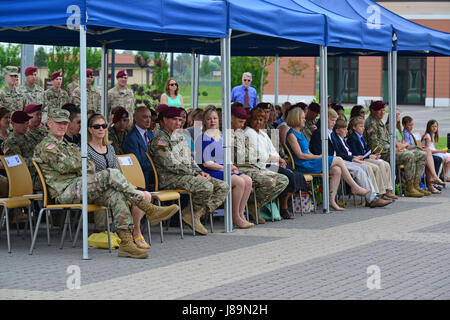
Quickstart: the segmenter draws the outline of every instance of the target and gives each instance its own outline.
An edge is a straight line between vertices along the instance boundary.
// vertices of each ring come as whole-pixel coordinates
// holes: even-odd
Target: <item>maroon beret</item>
[[[168,105],[166,104],[159,104],[155,107],[155,111],[158,113],[160,113],[166,108],[168,108]]]
[[[127,76],[128,75],[126,70],[124,69],[122,70],[121,70],[117,73],[116,78],[120,78],[124,76]]]
[[[308,107],[308,109],[316,113],[320,113],[320,106],[319,104],[315,102],[311,102]]]
[[[90,69],[87,69],[86,72],[86,76],[88,76],[92,74],[94,74],[94,70]]]
[[[250,116],[246,110],[243,107],[239,106],[232,106],[231,109],[231,114],[241,119],[249,119],[250,117]]]
[[[62,77],[62,73],[58,71],[56,71],[52,73],[50,79],[50,80],[54,80],[58,77]]]
[[[112,120],[114,124],[115,123],[119,122],[121,119],[125,118],[128,118],[129,116],[129,114],[125,108],[121,107],[117,107],[114,112]]]
[[[169,118],[180,117],[185,111],[184,109],[176,107],[165,107],[159,112],[161,113],[163,117]]]
[[[381,110],[381,109],[386,107],[387,103],[384,102],[380,100],[376,101],[374,101],[371,103],[369,108],[372,110],[376,111]]]
[[[27,76],[31,75],[35,72],[36,72],[38,68],[34,66],[29,66],[31,67],[27,67],[25,71],[25,76]]]
[[[24,109],[23,111],[28,114],[42,109],[42,104],[28,104]]]
[[[21,124],[26,123],[29,119],[33,118],[29,116],[28,115],[26,112],[22,111],[16,111],[12,114],[11,119],[11,121],[15,123]]]

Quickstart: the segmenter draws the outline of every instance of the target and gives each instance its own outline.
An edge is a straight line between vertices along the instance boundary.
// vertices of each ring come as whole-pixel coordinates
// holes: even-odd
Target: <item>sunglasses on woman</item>
[[[108,125],[106,123],[104,124],[99,124],[91,125],[92,128],[96,130],[99,130],[100,128],[100,127],[104,129],[106,129]]]
[[[170,83],[169,86],[178,86],[178,84],[176,83]]]

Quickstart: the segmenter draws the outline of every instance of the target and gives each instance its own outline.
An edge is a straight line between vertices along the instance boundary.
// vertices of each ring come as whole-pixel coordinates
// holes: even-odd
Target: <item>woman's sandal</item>
[[[141,248],[142,249],[149,249],[150,247],[150,246],[145,240],[143,236],[139,236],[134,238],[133,239],[133,240],[137,247]]]

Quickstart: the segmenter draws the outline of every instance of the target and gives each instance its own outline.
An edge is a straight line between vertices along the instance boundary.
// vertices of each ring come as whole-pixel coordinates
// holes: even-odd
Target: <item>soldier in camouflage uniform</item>
[[[370,114],[365,123],[364,139],[366,140],[369,149],[374,150],[377,148],[381,151],[381,158],[389,163],[390,159],[390,137],[388,129],[382,120],[384,116],[386,104],[382,101],[373,101],[370,106]],[[403,178],[406,182],[406,190],[405,195],[409,197],[421,197],[424,195],[428,195],[428,191],[420,189],[419,185],[421,177],[424,173],[426,162],[426,152],[402,152],[396,151],[395,155],[397,165],[405,165]]]
[[[128,113],[125,109],[121,107],[117,107],[113,115],[112,121],[113,125],[109,127],[108,132],[108,137],[111,142],[117,156],[125,153],[124,152],[122,146],[126,136],[128,132],[129,117]]]
[[[101,95],[100,91],[92,86],[92,83],[94,79],[94,71],[91,69],[87,69],[86,76],[86,87],[87,109],[88,111],[92,111],[94,113],[101,113]],[[81,97],[80,88],[79,86],[73,90],[71,95],[72,103],[80,107],[81,103]]]
[[[24,84],[18,89],[24,97],[25,101],[25,105],[34,104],[43,104],[43,98],[44,90],[36,83],[37,77],[37,67],[33,66],[26,68],[25,73],[26,80]]]
[[[31,118],[23,111],[17,111],[12,114],[11,118],[11,122],[13,127],[13,131],[4,141],[1,146],[3,151],[4,155],[9,156],[18,154],[22,156],[28,167],[32,180],[35,191],[43,190],[38,176],[34,166],[32,163],[32,159],[35,145],[26,135],[28,127],[28,122]]]
[[[305,125],[301,130],[301,131],[305,136],[308,142],[311,140],[312,135],[315,130],[317,130],[317,124],[316,126],[317,121],[316,117],[320,112],[320,105],[315,102],[311,102],[309,106],[306,108],[305,112],[305,116],[306,120]]]
[[[25,107],[24,112],[28,114],[31,118],[28,124],[29,124],[26,136],[28,138],[31,140],[34,146],[38,144],[48,135],[48,131],[47,127],[42,124],[42,104],[30,104]]]
[[[71,83],[67,85],[67,91],[69,95],[69,96],[73,96],[72,95],[75,89],[79,87],[78,78],[76,74],[75,73],[72,77],[72,81]]]
[[[168,219],[178,211],[178,206],[158,207],[147,201],[143,192],[137,190],[129,183],[118,169],[108,169],[95,173],[95,165],[92,160],[87,159],[87,183],[89,203],[105,206],[111,209],[121,242],[119,249],[118,256],[122,257],[143,258],[148,257],[148,252],[137,247],[132,239],[131,232],[133,228],[132,216],[127,201],[131,202],[145,212],[148,220],[153,224]],[[78,147],[65,141],[63,137],[69,122],[69,111],[62,109],[53,109],[48,119],[49,134],[35,149],[33,158],[39,165],[45,178],[50,196],[58,203],[82,203],[82,164],[81,155]]]
[[[233,162],[237,167],[239,171],[247,175],[252,179],[254,188],[256,193],[256,199],[258,208],[260,208],[266,204],[270,203],[276,199],[283,190],[287,187],[289,180],[286,176],[266,169],[261,169],[256,164],[257,160],[252,164],[249,159],[250,155],[257,155],[258,151],[253,149],[253,146],[249,144],[242,129],[245,126],[246,120],[250,117],[240,103],[234,102],[231,111],[232,114],[231,119],[232,139],[233,153],[234,157]],[[253,201],[249,201],[248,206],[249,213],[255,220],[256,216],[254,214],[256,210]],[[260,215],[258,210],[258,223],[265,223],[265,221]]]
[[[135,99],[134,94],[132,90],[127,88],[127,82],[128,76],[126,70],[121,70],[116,74],[117,83],[117,87],[111,88],[108,92],[108,114],[110,115],[109,119],[114,112],[116,107],[120,106],[126,109],[129,114],[129,118],[133,118],[135,109]]]
[[[16,84],[19,74],[18,67],[14,66],[6,66],[5,69],[5,75],[6,83],[5,87],[0,89],[0,107],[3,107],[7,109],[12,113],[18,110],[22,111],[25,106],[25,101],[24,97],[21,92],[17,89]]]
[[[182,211],[182,218],[184,222],[198,233],[204,235],[208,234],[206,228],[201,224],[200,219],[204,214],[212,214],[224,201],[229,191],[228,185],[223,181],[210,177],[208,173],[203,172],[191,157],[191,150],[182,133],[176,130],[181,128],[182,119],[181,114],[185,110],[175,107],[167,107],[166,104],[164,108],[158,109],[162,117],[164,128],[159,131],[150,142],[148,148],[157,169],[161,189],[183,189],[191,192],[194,212],[194,227],[192,223],[189,205]]]
[[[52,87],[44,91],[44,101],[43,105],[42,120],[45,124],[47,120],[47,115],[54,109],[59,109],[65,104],[71,102],[68,94],[65,90],[61,88],[62,82],[62,73],[57,71],[56,71],[51,74]]]

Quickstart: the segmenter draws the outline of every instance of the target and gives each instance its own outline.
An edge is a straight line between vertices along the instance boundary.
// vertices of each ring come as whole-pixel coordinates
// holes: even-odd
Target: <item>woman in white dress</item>
[[[437,150],[435,147],[435,143],[439,142],[438,123],[436,120],[429,120],[427,124],[426,131],[421,140],[422,141],[422,145],[430,148],[433,155],[436,155],[442,158],[444,163],[445,181],[449,182],[448,174],[450,169],[450,153],[447,152],[448,149],[446,148],[442,150]]]

